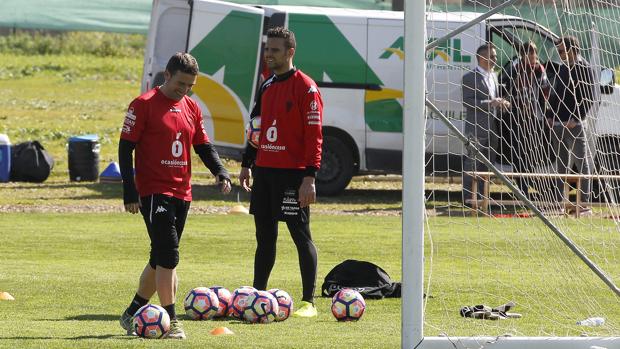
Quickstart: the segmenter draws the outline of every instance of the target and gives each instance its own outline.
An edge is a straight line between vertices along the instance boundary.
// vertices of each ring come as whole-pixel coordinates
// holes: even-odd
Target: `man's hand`
[[[299,189],[299,204],[301,208],[307,207],[311,204],[316,202],[316,198],[315,177],[304,177],[301,185]]]
[[[135,202],[137,203],[129,203],[124,205],[126,211],[131,213],[134,214],[138,213],[141,206],[139,202]]]
[[[216,182],[220,189],[220,193],[226,194],[230,193],[231,189],[232,188],[230,179],[223,176],[217,176],[217,182]]]
[[[501,98],[495,98],[490,101],[490,106],[496,108],[507,110],[510,108],[510,103],[508,100]]]
[[[568,129],[572,129],[579,124],[578,123],[578,122],[571,118],[568,122],[565,123],[565,125]]]
[[[251,186],[250,182],[251,178],[251,170],[250,168],[242,167],[240,172],[239,177],[240,184],[242,187],[246,192],[250,192],[251,190]]]

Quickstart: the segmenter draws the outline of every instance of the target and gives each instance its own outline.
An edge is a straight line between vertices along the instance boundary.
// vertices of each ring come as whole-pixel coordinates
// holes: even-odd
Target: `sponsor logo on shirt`
[[[286,151],[286,146],[282,145],[265,144],[261,144],[261,150],[269,151],[273,152]]]
[[[177,107],[173,107],[168,111],[175,113],[181,113],[181,109],[175,108]]]
[[[130,134],[131,132],[131,127],[127,125],[123,125],[122,130],[123,133]]]
[[[321,118],[319,113],[311,112],[310,111],[307,115],[307,119],[310,120],[320,120],[320,118]]]
[[[134,113],[134,108],[132,107],[130,107],[127,112],[126,115],[126,119],[133,120],[135,121],[136,119],[136,117]]]
[[[162,158],[161,163],[163,165],[165,165],[171,167],[182,167],[187,166],[188,162],[184,160],[163,160]]]
[[[316,100],[312,100],[310,103],[310,109],[313,111],[317,111],[318,109],[318,104]]]

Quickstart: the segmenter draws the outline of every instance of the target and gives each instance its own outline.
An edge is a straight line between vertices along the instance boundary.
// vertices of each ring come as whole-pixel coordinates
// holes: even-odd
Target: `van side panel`
[[[343,130],[353,138],[358,149],[366,148],[365,139],[364,102],[365,91],[364,87],[369,82],[375,82],[379,79],[373,74],[368,72],[366,61],[366,45],[367,41],[366,18],[360,17],[332,16],[309,14],[290,13],[288,17],[288,27],[296,34],[297,48],[294,60],[295,65],[315,80],[320,87],[325,106],[323,120],[323,127],[327,130],[334,128]],[[337,87],[339,83],[350,84],[354,88],[341,88]]]
[[[255,87],[257,83],[263,20],[263,10],[240,5],[215,2],[200,1],[194,3],[192,26],[189,41],[189,51],[197,59],[200,69],[197,83],[193,89],[193,98],[197,100],[203,112],[205,128],[216,146],[225,146],[241,150],[245,143],[245,127],[254,102]]]

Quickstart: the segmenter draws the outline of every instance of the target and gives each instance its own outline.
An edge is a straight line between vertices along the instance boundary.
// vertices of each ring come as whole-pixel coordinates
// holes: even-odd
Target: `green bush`
[[[134,57],[143,55],[146,39],[145,35],[137,34],[127,34],[92,32],[58,32],[18,31],[15,33],[4,36],[0,36],[0,53],[24,55],[56,55],[60,54],[75,55],[93,55],[103,57]]]

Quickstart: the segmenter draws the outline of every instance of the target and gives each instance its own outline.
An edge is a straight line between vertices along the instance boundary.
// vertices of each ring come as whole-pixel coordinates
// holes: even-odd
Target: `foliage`
[[[17,31],[16,33],[3,36],[0,36],[0,53],[22,55],[92,55],[100,57],[134,57],[143,55],[146,37],[139,34],[124,34],[93,32],[65,32]]]

